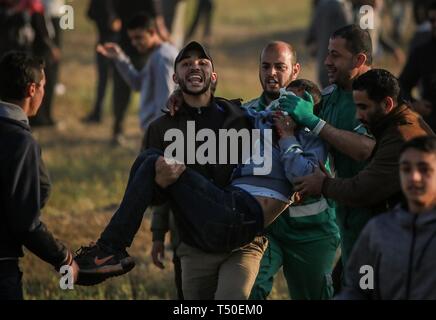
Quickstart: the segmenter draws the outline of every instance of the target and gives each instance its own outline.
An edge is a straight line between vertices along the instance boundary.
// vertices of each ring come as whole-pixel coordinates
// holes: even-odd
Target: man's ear
[[[218,78],[217,73],[213,72],[212,72],[211,76],[211,80],[212,82],[216,82]]]
[[[179,82],[178,79],[175,73],[173,74],[173,78],[174,84],[175,82],[178,86]]]
[[[36,83],[30,83],[32,84],[28,84],[26,88],[26,97],[28,97],[33,98],[36,92],[36,85],[37,87]]]
[[[384,99],[385,109],[386,113],[390,113],[395,106],[394,99],[393,101],[392,97],[388,96]]]
[[[295,63],[297,64],[293,65],[293,69],[292,80],[293,81],[297,79],[301,69],[301,65],[299,63]]]
[[[355,67],[358,68],[359,68],[366,64],[367,58],[365,54],[364,53],[360,53],[356,55],[355,59],[356,63]]]

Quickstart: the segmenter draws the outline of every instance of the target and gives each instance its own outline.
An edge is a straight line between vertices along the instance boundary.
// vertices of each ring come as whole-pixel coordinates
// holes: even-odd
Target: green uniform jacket
[[[319,116],[328,123],[338,129],[368,135],[367,131],[355,117],[356,107],[352,96],[352,92],[343,90],[335,85],[331,85],[323,90],[323,96]],[[341,232],[342,262],[345,264],[356,240],[362,229],[370,218],[371,214],[370,209],[361,207],[351,207],[337,203],[336,208],[336,212],[337,222]],[[356,161],[343,153],[332,148],[330,152],[333,158],[333,165],[336,178],[350,178],[355,176],[366,166],[366,162],[362,162]]]
[[[266,230],[267,235],[271,235],[280,240],[286,243],[293,242],[307,242],[329,238],[333,235],[337,235],[339,232],[336,222],[336,218],[334,204],[319,214],[305,217],[291,217],[288,211],[281,214],[274,223],[269,226]],[[258,98],[245,103],[242,107],[245,108],[252,108],[258,111],[265,110],[267,104],[263,95]],[[314,201],[307,199],[304,204],[307,204]]]

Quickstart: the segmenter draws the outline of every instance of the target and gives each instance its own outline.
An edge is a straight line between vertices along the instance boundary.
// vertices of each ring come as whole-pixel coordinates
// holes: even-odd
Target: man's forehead
[[[353,96],[354,99],[359,100],[371,100],[368,95],[368,94],[367,90],[363,90],[359,89],[359,90],[354,89],[352,92]]]
[[[329,38],[329,43],[328,48],[330,51],[334,50],[338,51],[343,52],[345,51],[350,53],[351,55],[351,52],[349,52],[346,46],[346,39],[339,37]]]
[[[292,52],[288,49],[285,47],[272,47],[263,51],[261,57],[261,62],[264,63],[288,63],[293,60],[292,59]]]
[[[186,59],[205,59],[209,61],[210,61],[201,51],[197,50],[188,50],[183,56],[181,60],[182,61]]]

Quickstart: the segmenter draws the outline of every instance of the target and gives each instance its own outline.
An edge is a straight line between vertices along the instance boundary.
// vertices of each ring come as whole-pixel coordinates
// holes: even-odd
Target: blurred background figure
[[[211,29],[214,7],[214,0],[198,0],[196,11],[194,16],[193,21],[186,35],[186,39],[189,39],[193,37],[195,32],[196,32],[200,22],[202,19],[204,24],[203,38],[201,39],[204,44],[210,45],[212,38],[212,33]]]
[[[433,1],[428,8],[427,13],[427,19],[431,26],[431,37],[424,43],[415,47],[411,52],[406,64],[399,78],[401,84],[403,97],[411,101],[415,110],[422,115],[433,131],[436,131],[436,114],[435,110],[436,106],[436,23],[436,1]],[[419,94],[419,98],[413,96],[412,90],[417,87]]]
[[[42,0],[45,8],[45,14],[48,31],[57,46],[62,50],[62,45],[63,39],[62,35],[61,20],[62,15],[64,14],[63,7],[67,2],[64,0]],[[55,65],[55,71],[54,71],[56,78],[55,93],[59,94],[63,91],[65,91],[65,87],[61,82],[60,84],[58,78],[60,66],[60,60]]]
[[[172,31],[172,27],[176,12],[177,6],[180,0],[161,0],[162,10],[162,14],[166,28],[171,32]]]
[[[409,53],[413,51],[417,47],[425,43],[431,39],[431,24],[428,19],[428,14],[427,10],[433,0],[413,0],[413,14],[415,25],[416,25],[415,32],[410,42],[409,47]]]
[[[109,42],[118,42],[119,31],[121,30],[121,20],[116,17],[112,0],[91,0],[88,9],[87,14],[88,18],[94,22],[97,30],[97,44]],[[95,102],[94,103],[93,109],[83,120],[84,122],[91,123],[97,123],[101,122],[104,99],[108,82],[112,80],[112,64],[110,60],[96,51],[97,82]]]
[[[185,35],[185,23],[186,1],[184,0],[161,0],[162,8],[162,14],[164,19],[165,25],[171,35],[171,41],[177,48],[181,49],[184,43]]]
[[[161,2],[157,0],[129,0],[128,2],[121,0],[108,0],[107,8],[113,8],[115,25],[119,24],[120,33],[119,31],[118,43],[121,48],[130,59],[133,65],[137,70],[141,70],[144,66],[147,60],[147,55],[141,54],[134,48],[128,35],[127,29],[127,25],[131,18],[139,12],[144,12],[155,18],[157,31],[163,40],[169,39],[169,33],[165,25],[161,9]],[[114,146],[126,144],[123,135],[123,130],[122,126],[130,100],[131,94],[131,90],[118,71],[114,67],[113,78],[113,98],[112,96],[114,119],[111,144]]]
[[[32,26],[30,13],[23,10],[19,10],[18,6],[19,2],[18,0],[0,0],[0,56],[10,50],[21,50],[30,52],[35,37],[35,33]]]
[[[310,47],[312,52],[316,57],[316,66],[319,85],[323,88],[327,87],[329,83],[327,75],[327,70],[324,64],[328,51],[328,47],[330,36],[339,28],[352,23],[352,7],[349,1],[345,0],[321,0],[312,2],[314,10],[308,33],[306,40],[306,45]]]
[[[396,42],[392,38],[387,30],[392,30],[394,27],[387,28],[384,23],[384,18],[387,14],[391,20],[392,18],[392,10],[385,10],[385,0],[352,0],[354,16],[354,23],[360,26],[360,21],[362,17],[359,11],[362,6],[371,6],[373,9],[374,17],[374,28],[368,29],[372,39],[373,55],[375,59],[380,59],[384,53],[392,54],[395,58],[398,64],[403,65],[406,59],[404,52]]]
[[[54,98],[55,88],[58,81],[59,70],[61,54],[61,38],[62,31],[60,25],[60,21],[62,14],[62,6],[66,4],[64,0],[41,0],[44,7],[44,20],[49,40],[50,38],[49,44],[50,48],[40,43],[34,42],[38,49],[34,50],[40,52],[40,55],[44,57],[46,64],[45,72],[47,79],[44,100],[40,110],[36,117],[32,119],[31,124],[34,126],[51,126],[56,123],[53,119],[52,110]]]
[[[45,16],[46,13],[44,5],[41,0],[6,0],[0,1],[0,33],[1,37],[0,54],[10,50],[20,50],[44,58],[46,66],[45,71],[47,80],[46,89],[46,93],[39,113],[37,117],[31,119],[30,123],[33,127],[38,126],[50,126],[54,124],[51,114],[51,106],[54,87],[56,82],[54,70],[57,70],[54,67],[60,58],[60,50],[55,41],[55,36],[49,32],[48,22]]]
[[[407,30],[412,22],[413,14],[413,4],[411,0],[386,0],[386,11],[390,13],[392,26],[391,37],[396,43],[403,44],[404,41],[407,35]]]

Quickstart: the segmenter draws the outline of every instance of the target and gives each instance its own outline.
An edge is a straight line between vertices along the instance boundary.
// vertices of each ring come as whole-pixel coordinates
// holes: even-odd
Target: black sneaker
[[[97,284],[96,283],[92,283],[94,279],[98,283],[103,281],[109,277],[118,276],[126,273],[133,269],[135,265],[133,258],[129,256],[125,250],[121,251],[111,251],[97,244],[92,244],[87,247],[82,247],[77,251],[74,259],[79,266],[79,281],[77,282],[80,286],[81,282],[91,283],[87,285]],[[83,283],[81,284],[85,285],[87,284]]]

